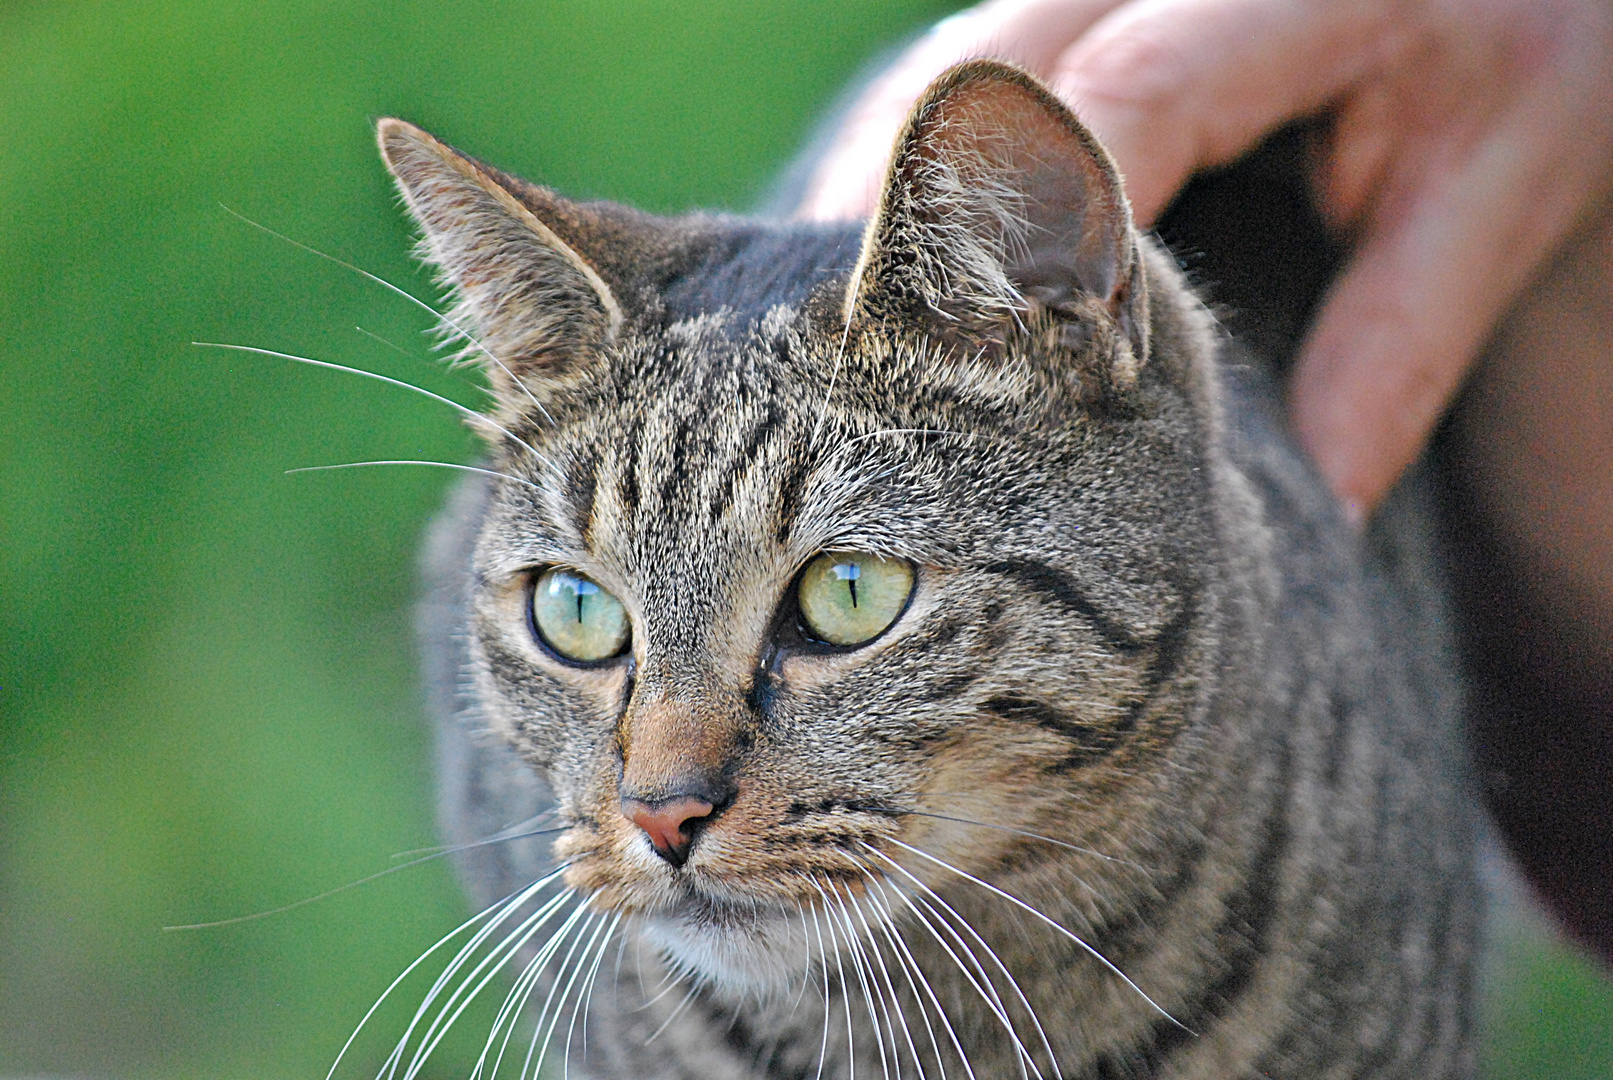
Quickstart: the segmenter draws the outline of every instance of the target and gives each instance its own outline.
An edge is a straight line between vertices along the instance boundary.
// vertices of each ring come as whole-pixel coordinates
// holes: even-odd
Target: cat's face
[[[605,908],[635,913],[676,962],[727,985],[757,990],[800,977],[804,911],[876,881],[939,876],[917,851],[974,874],[1001,873],[1021,861],[1019,829],[1115,851],[1182,721],[1206,523],[1185,368],[1148,362],[1150,325],[1142,263],[1112,167],[1070,116],[1024,79],[981,66],[934,88],[904,134],[878,217],[859,249],[842,234],[760,230],[708,218],[663,222],[613,207],[575,205],[467,160],[406,124],[384,122],[381,145],[426,233],[426,250],[460,294],[454,321],[476,336],[501,401],[489,432],[497,481],[476,548],[471,648],[483,711],[548,779],[559,801],[566,880]],[[1041,846],[1042,873],[1060,872]]]

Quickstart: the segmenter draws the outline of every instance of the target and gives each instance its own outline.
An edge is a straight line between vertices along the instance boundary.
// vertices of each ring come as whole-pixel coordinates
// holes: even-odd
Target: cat
[[[419,1064],[458,1004],[500,966],[518,973],[489,1036],[485,1068],[533,1073],[547,1055],[576,1075],[635,1080],[788,1077],[1463,1077],[1473,1075],[1477,815],[1461,731],[1462,705],[1422,476],[1414,471],[1358,537],[1282,426],[1274,360],[1294,337],[1315,273],[1258,253],[1241,339],[1217,322],[1161,243],[1134,227],[1116,167],[1098,141],[1034,78],[997,60],[956,66],[926,90],[899,137],[872,222],[832,226],[701,215],[665,219],[607,203],[577,203],[473,160],[399,119],[379,123],[380,149],[455,304],[444,324],[491,380],[487,471],[461,488],[431,543],[432,592],[422,621],[438,708],[442,815],[481,913],[399,1044],[397,1062]],[[1210,201],[1176,218],[1207,252],[1226,231]]]

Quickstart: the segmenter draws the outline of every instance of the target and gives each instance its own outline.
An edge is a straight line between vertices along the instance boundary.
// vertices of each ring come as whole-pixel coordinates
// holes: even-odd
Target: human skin
[[[1318,208],[1352,253],[1310,329],[1289,384],[1290,421],[1350,516],[1363,520],[1450,414],[1440,447],[1458,553],[1458,599],[1483,710],[1478,751],[1497,813],[1525,862],[1579,932],[1613,959],[1613,861],[1603,806],[1613,805],[1613,3],[1608,0],[993,0],[939,23],[867,89],[809,184],[798,213],[821,221],[869,214],[889,146],[913,99],[940,70],[971,54],[1011,58],[1047,81],[1112,150],[1140,221],[1148,225],[1193,172],[1230,162],[1288,120],[1325,114],[1331,131],[1313,179]]]
[[[1334,132],[1315,176],[1319,206],[1354,251],[1310,331],[1290,386],[1295,430],[1350,513],[1365,516],[1419,452],[1497,321],[1568,234],[1600,203],[1613,179],[1613,5],[1604,0],[995,0],[945,21],[908,51],[862,98],[810,184],[799,212],[816,220],[865,216],[889,146],[913,98],[934,75],[963,56],[987,52],[1016,60],[1048,81],[1100,136],[1119,162],[1138,221],[1149,224],[1194,171],[1230,162],[1286,120],[1328,111]]]

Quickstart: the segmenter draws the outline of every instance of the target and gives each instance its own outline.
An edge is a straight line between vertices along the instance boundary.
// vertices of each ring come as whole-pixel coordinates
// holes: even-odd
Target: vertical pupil
[[[842,563],[834,566],[833,571],[839,580],[846,582],[849,591],[851,602],[854,608],[858,607],[857,584],[860,574],[860,564],[854,563]]]
[[[584,613],[586,600],[592,595],[600,591],[600,587],[591,581],[570,575],[556,574],[551,587],[552,593],[558,593],[567,588],[574,594],[576,606],[576,620],[579,625],[584,623]]]

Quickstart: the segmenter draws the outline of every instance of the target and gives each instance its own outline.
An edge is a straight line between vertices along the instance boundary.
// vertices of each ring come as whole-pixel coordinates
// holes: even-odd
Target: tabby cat
[[[1159,242],[1134,228],[1115,165],[1065,107],[1020,70],[982,59],[955,68],[929,87],[901,133],[873,221],[843,228],[701,215],[664,219],[608,203],[576,203],[471,159],[399,119],[380,122],[382,153],[457,304],[446,323],[491,378],[487,472],[462,491],[435,540],[427,633],[440,702],[443,815],[464,856],[468,886],[483,908],[397,1047],[397,1070],[418,1069],[458,1006],[502,967],[516,973],[488,1040],[483,1075],[551,1068],[617,1080],[861,1077],[1452,1077],[1472,1075],[1476,823],[1460,732],[1460,699],[1417,479],[1404,483],[1364,537],[1353,534],[1282,426],[1270,364],[1222,330]]]

